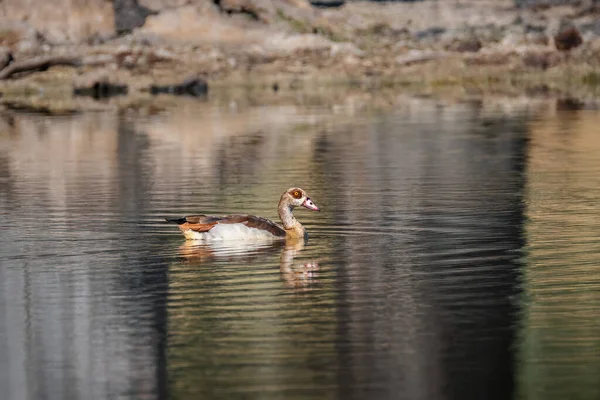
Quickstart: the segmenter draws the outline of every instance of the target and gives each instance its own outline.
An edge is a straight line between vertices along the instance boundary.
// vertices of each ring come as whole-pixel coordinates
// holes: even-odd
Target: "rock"
[[[247,15],[253,19],[260,20],[264,22],[268,22],[270,20],[266,16],[266,10],[258,6],[255,1],[249,0],[216,0],[215,3],[220,9],[220,10],[229,14],[236,13],[242,13]]]
[[[263,53],[263,58],[268,59],[302,53],[310,53],[333,56],[342,55],[353,55],[359,57],[363,57],[365,53],[353,44],[348,42],[334,42],[322,36],[313,34],[303,34],[291,35],[279,34],[268,37],[260,48]]]
[[[221,11],[230,14],[244,14],[255,20],[265,23],[271,23],[279,19],[287,19],[289,22],[311,26],[316,19],[316,15],[310,4],[307,0],[287,0],[283,1],[261,0],[214,0],[214,2]]]
[[[520,7],[535,7],[538,9],[543,9],[544,7],[548,7],[558,5],[565,5],[569,4],[572,0],[514,0],[515,4]]]
[[[357,32],[361,35],[369,35],[391,37],[397,39],[410,37],[410,31],[405,27],[399,29],[392,27],[389,23],[385,22],[377,22],[363,29],[358,29]]]
[[[535,45],[544,46],[548,46],[550,42],[550,39],[545,33],[541,32],[533,32],[526,34],[525,38],[526,42],[526,43]]]
[[[0,46],[6,47],[17,53],[26,52],[32,52],[37,50],[41,42],[41,36],[32,26],[25,22],[15,21],[0,20]]]
[[[138,4],[138,0],[113,0],[115,29],[118,34],[130,33],[134,29],[142,26],[148,16],[156,14],[156,12],[148,8]]]
[[[84,87],[78,87],[74,89],[73,94],[76,96],[87,96],[92,97],[95,99],[109,98],[114,96],[127,95],[128,91],[127,85],[115,84],[111,83],[106,80],[102,80],[100,81],[95,81],[92,85]]]
[[[580,25],[580,29],[582,33],[591,34],[595,36],[600,36],[600,19],[597,19],[592,22]],[[600,4],[598,6],[600,9]]]
[[[416,32],[413,36],[418,40],[430,39],[434,38],[433,39],[437,38],[442,35],[448,31],[444,28],[440,27],[432,27]]]
[[[242,24],[237,24],[230,18],[224,18],[215,5],[207,1],[197,5],[188,5],[163,11],[159,14],[147,17],[145,24],[134,32],[135,37],[146,37],[153,36],[169,42],[200,43],[215,44],[224,43],[241,43],[252,40],[255,32]]]
[[[129,54],[124,57],[121,63],[121,66],[128,69],[132,69],[136,67],[138,60],[139,57],[131,54]]]
[[[331,49],[332,42],[322,36],[311,34],[288,35],[282,34],[277,34],[267,39],[264,44],[265,50],[270,52],[279,53],[280,55],[291,54],[296,52],[309,50],[314,51]]]
[[[160,48],[153,51],[149,54],[150,61],[153,62],[171,61],[175,59],[176,55],[173,53],[165,49]]]
[[[341,43],[333,42],[330,47],[330,55],[335,56],[339,54],[360,57],[365,57],[365,52],[357,47],[353,43],[345,42]]]
[[[482,48],[482,44],[480,40],[475,37],[467,37],[469,38],[457,39],[449,46],[448,50],[456,52],[478,52]]]
[[[573,27],[567,27],[557,33],[554,37],[555,48],[561,51],[566,51],[570,50],[579,46],[583,43],[583,39],[577,28]]]
[[[542,24],[538,24],[529,23],[525,24],[524,24],[523,28],[526,33],[542,33],[546,31],[546,26]]]
[[[114,35],[114,15],[112,1],[102,0],[88,0],[84,1],[62,0],[43,1],[39,0],[2,0],[0,4],[0,13],[12,24],[20,24],[27,27],[28,42],[26,47],[28,51],[35,52],[34,44],[43,40],[52,44],[73,43],[81,42],[92,36],[101,37],[109,37]],[[2,32],[7,25],[6,21],[1,21],[0,25]],[[32,37],[32,32],[39,32],[40,36],[36,38]],[[19,50],[11,46],[14,52]]]
[[[10,64],[14,59],[12,55],[12,53],[10,49],[6,47],[0,47],[0,70],[1,70]]]
[[[55,56],[43,56],[17,61],[12,63],[0,71],[0,79],[7,79],[16,74],[30,73],[37,71],[45,71],[54,66],[67,66],[78,67],[82,65],[80,57],[71,55],[57,55]]]
[[[347,65],[352,66],[358,65],[359,61],[356,56],[348,55],[343,59],[343,63]]]
[[[513,48],[524,43],[525,39],[523,34],[521,34],[514,32],[508,32],[502,39],[500,43],[502,47],[507,48]]]
[[[148,61],[148,57],[143,57],[145,56],[143,47],[135,46],[122,45],[117,48],[113,53],[115,60],[116,64],[121,67],[129,69],[132,69],[141,64],[145,61]]]
[[[93,54],[84,57],[82,61],[83,65],[92,66],[98,66],[105,65],[113,63],[116,63],[116,57],[111,54]]]
[[[545,33],[541,32],[518,33],[514,32],[508,32],[500,42],[503,47],[509,49],[514,49],[520,46],[527,45],[546,46],[550,43],[550,39]]]
[[[167,9],[171,9],[183,6],[190,3],[190,0],[141,0],[142,5],[151,9],[156,10],[160,12]]]
[[[422,63],[444,57],[446,54],[445,52],[429,50],[411,50],[406,54],[398,56],[395,60],[397,64],[405,66],[415,64]]]
[[[190,78],[179,84],[171,85],[152,85],[150,88],[150,93],[154,95],[161,94],[186,95],[197,97],[205,96],[208,92],[208,86],[207,82],[199,78]]]
[[[557,65],[561,61],[557,53],[548,51],[542,52],[531,51],[523,54],[522,58],[524,65],[529,67],[536,68],[544,70],[552,67]]]
[[[477,66],[482,66],[487,65],[496,66],[508,64],[510,60],[510,57],[512,53],[503,51],[492,51],[486,52],[475,53],[471,55],[466,56],[464,61],[466,65]]]
[[[561,111],[565,110],[568,111],[577,111],[585,109],[586,103],[576,98],[568,97],[563,98],[556,99],[556,110]]]

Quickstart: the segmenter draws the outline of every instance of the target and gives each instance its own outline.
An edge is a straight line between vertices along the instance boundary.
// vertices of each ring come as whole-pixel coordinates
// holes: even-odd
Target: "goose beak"
[[[304,202],[303,202],[302,206],[310,210],[315,211],[320,211],[319,207],[314,204],[312,200],[311,200],[308,196]]]

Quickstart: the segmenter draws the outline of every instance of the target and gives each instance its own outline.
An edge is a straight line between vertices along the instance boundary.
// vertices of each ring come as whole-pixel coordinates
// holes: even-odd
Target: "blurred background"
[[[3,103],[14,107],[71,111],[87,107],[70,99],[74,89],[80,94],[100,96],[128,93],[132,95],[161,92],[194,78],[214,86],[231,84],[282,89],[352,83],[365,88],[391,87],[423,93],[464,87],[475,93],[529,93],[568,92],[583,96],[598,93],[600,59],[600,4],[594,0],[438,0],[381,2],[328,0],[56,0],[52,2],[31,0],[3,0],[0,4],[0,89],[3,93]],[[87,108],[99,108],[88,103]]]
[[[0,1],[0,399],[456,399],[598,399],[600,364],[600,278],[598,274],[600,181],[598,86],[600,82],[600,3],[596,1],[541,1],[432,0],[396,2],[273,0],[113,0]],[[208,242],[188,241],[163,218],[195,214],[252,214],[278,221],[277,202],[287,187],[303,187],[322,212],[294,211],[310,235],[305,243],[236,241]]]

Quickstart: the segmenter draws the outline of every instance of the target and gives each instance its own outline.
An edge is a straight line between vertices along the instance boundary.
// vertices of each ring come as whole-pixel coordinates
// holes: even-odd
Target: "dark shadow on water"
[[[481,122],[476,108],[471,108],[474,122],[470,131],[457,133],[441,132],[435,138],[425,129],[415,134],[419,139],[404,138],[403,147],[392,157],[394,145],[387,133],[391,128],[383,125],[370,132],[378,148],[374,169],[382,172],[369,180],[368,189],[379,194],[387,185],[391,193],[368,203],[369,222],[384,232],[387,226],[404,226],[404,232],[369,238],[346,237],[337,241],[337,251],[345,260],[338,270],[338,398],[419,399],[510,399],[515,391],[515,349],[520,316],[516,298],[519,292],[524,216],[522,192],[524,188],[527,151],[527,131],[522,121]],[[323,167],[331,178],[352,176],[352,171],[339,171],[331,156],[322,156]],[[367,208],[341,210],[335,219],[360,223]],[[319,151],[339,152],[343,145],[334,138],[319,141]],[[344,194],[358,204],[363,204],[360,193]],[[385,176],[384,172],[393,170],[408,177]],[[419,203],[410,198],[401,198],[410,190]],[[416,180],[416,186],[405,186],[410,177]],[[346,187],[345,182],[336,179],[337,188]],[[481,134],[481,123],[485,123],[485,135]]]
[[[126,253],[121,253],[122,265],[137,266],[133,270],[129,268],[123,273],[119,280],[134,301],[132,305],[136,310],[131,317],[144,313],[149,320],[145,337],[154,355],[153,369],[155,370],[154,376],[148,376],[146,382],[140,382],[141,387],[154,387],[157,398],[168,398],[167,363],[167,322],[168,270],[169,258],[165,254],[164,245],[138,231],[139,227],[133,224],[115,224],[114,229],[121,229],[124,236],[140,236],[140,240],[133,240]],[[139,221],[147,212],[153,184],[153,172],[145,155],[149,147],[148,137],[142,132],[136,131],[132,122],[124,117],[118,119],[118,134],[117,169],[120,173],[117,190],[119,194],[114,208],[118,209],[124,220]]]

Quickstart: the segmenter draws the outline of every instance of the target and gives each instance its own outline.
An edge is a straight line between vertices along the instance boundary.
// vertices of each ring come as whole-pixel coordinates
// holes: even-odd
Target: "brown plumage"
[[[305,191],[299,188],[291,188],[282,194],[277,208],[279,216],[282,222],[282,226],[265,218],[249,215],[230,215],[224,216],[192,215],[181,218],[167,219],[167,221],[176,223],[187,239],[200,240],[225,239],[264,238],[284,238],[289,239],[306,238],[306,232],[303,226],[297,221],[292,212],[295,207],[301,206],[314,211],[320,211],[308,196]]]
[[[182,231],[188,230],[192,230],[196,232],[207,232],[217,224],[242,224],[248,227],[267,231],[273,235],[279,237],[285,237],[286,233],[285,230],[273,222],[267,219],[250,215],[234,215],[220,216],[198,215],[191,215],[178,220],[167,220],[170,222],[174,222],[178,223],[179,227]],[[186,222],[181,223],[182,219]]]

